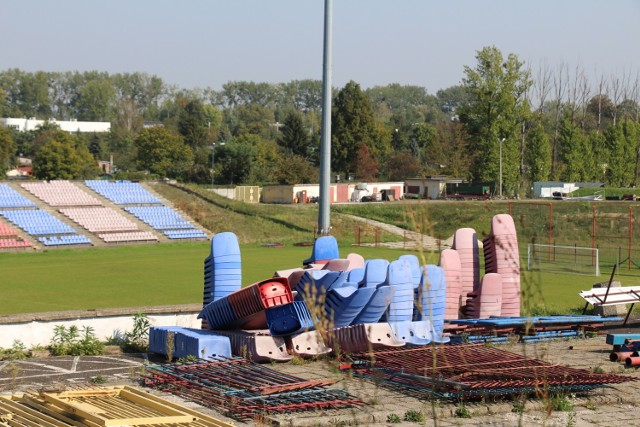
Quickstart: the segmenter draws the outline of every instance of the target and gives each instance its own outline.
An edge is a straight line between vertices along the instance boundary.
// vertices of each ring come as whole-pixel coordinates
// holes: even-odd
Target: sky
[[[69,71],[144,72],[161,77],[165,83],[186,89],[210,87],[218,91],[228,81],[247,81],[277,83],[305,79],[322,79],[324,0],[108,0],[0,0],[0,70],[16,68],[26,71]],[[545,65],[554,70],[566,65],[572,71],[578,66],[594,78],[637,74],[640,70],[640,0],[333,0],[333,53],[332,84],[339,89],[352,80],[366,88],[394,83],[423,86],[430,93],[461,83],[465,66],[475,67],[475,54],[485,46],[496,46],[505,55],[514,53],[534,71]]]

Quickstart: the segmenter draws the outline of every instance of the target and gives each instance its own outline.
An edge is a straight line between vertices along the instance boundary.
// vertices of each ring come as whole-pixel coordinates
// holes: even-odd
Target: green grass
[[[0,314],[74,310],[87,310],[112,307],[130,307],[198,303],[202,303],[203,273],[203,263],[210,250],[209,242],[196,243],[182,243],[75,250],[59,250],[36,253],[0,253],[0,269],[2,273]],[[243,264],[243,286],[270,278],[276,270],[292,268],[301,266],[302,261],[311,255],[311,247],[287,246],[283,248],[268,248],[257,245],[243,245],[241,249]],[[362,247],[352,248],[342,246],[341,253],[344,257],[349,252],[358,252],[366,258],[379,258],[394,259],[405,252],[391,249]]]
[[[0,253],[3,302],[0,306],[0,314],[72,310],[86,310],[113,307],[129,307],[197,303],[202,302],[203,262],[210,249],[209,242],[181,243],[74,250],[60,250],[37,253]],[[607,279],[581,275],[522,272],[522,286],[525,297],[525,307],[530,307],[534,314],[553,314],[579,310],[582,304],[579,291],[589,289],[594,282]],[[276,270],[301,266],[301,261],[311,255],[311,247],[286,246],[282,248],[269,248],[258,245],[241,245],[243,265],[243,284],[247,285],[271,277]],[[392,260],[409,251],[385,248],[356,247],[341,244],[341,255],[345,256],[350,252],[359,253],[367,259],[380,258]],[[424,263],[437,263],[437,254],[425,253]]]

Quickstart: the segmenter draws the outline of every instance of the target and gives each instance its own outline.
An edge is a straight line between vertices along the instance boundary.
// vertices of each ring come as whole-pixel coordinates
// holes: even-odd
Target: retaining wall
[[[21,314],[0,316],[0,348],[10,348],[15,340],[18,340],[28,348],[49,345],[54,335],[55,326],[62,325],[67,328],[74,325],[81,329],[85,327],[92,327],[94,334],[101,342],[113,337],[121,336],[126,332],[133,330],[133,316],[139,313],[146,314],[151,326],[176,326],[196,328],[200,328],[202,322],[196,318],[202,307],[197,304],[155,307],[142,307],[111,309],[99,309],[95,310]]]

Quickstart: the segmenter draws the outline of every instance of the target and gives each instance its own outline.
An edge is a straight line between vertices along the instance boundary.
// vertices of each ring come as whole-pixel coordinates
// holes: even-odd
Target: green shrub
[[[11,347],[7,349],[0,348],[0,360],[13,360],[24,359],[28,357],[28,352],[22,341],[15,339]]]
[[[564,394],[554,394],[549,397],[546,403],[547,409],[548,410],[568,412],[573,411],[574,407],[574,403],[570,397]]]
[[[471,418],[471,414],[467,408],[462,404],[461,404],[459,405],[458,405],[454,413],[454,416],[458,418]]]
[[[425,421],[425,415],[420,411],[411,410],[407,410],[404,415],[404,421],[413,422],[417,422],[421,423]]]
[[[79,356],[84,355],[101,355],[104,350],[103,344],[95,337],[93,328],[85,325],[80,331],[77,326],[71,326],[67,328],[63,325],[59,325],[54,328],[54,336],[49,347],[52,354],[56,356],[65,355]]]
[[[390,423],[401,423],[402,420],[401,420],[400,416],[394,413],[387,416],[387,422]]]

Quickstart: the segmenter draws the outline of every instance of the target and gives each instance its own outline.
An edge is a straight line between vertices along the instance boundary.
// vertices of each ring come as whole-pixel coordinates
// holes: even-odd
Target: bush
[[[425,415],[420,411],[411,410],[407,410],[404,415],[404,421],[413,422],[417,422],[421,423],[425,421]]]
[[[394,413],[387,416],[387,422],[390,423],[401,423],[402,420],[401,419],[397,414]]]
[[[95,337],[93,327],[84,326],[80,331],[77,326],[71,326],[67,329],[64,325],[59,325],[54,328],[54,336],[49,347],[50,351],[54,356],[69,355],[75,356],[88,355],[101,355],[104,350],[104,345]]]
[[[21,341],[17,339],[13,341],[12,347],[6,349],[0,348],[0,360],[13,360],[24,359],[28,357],[28,353],[26,348]]]

